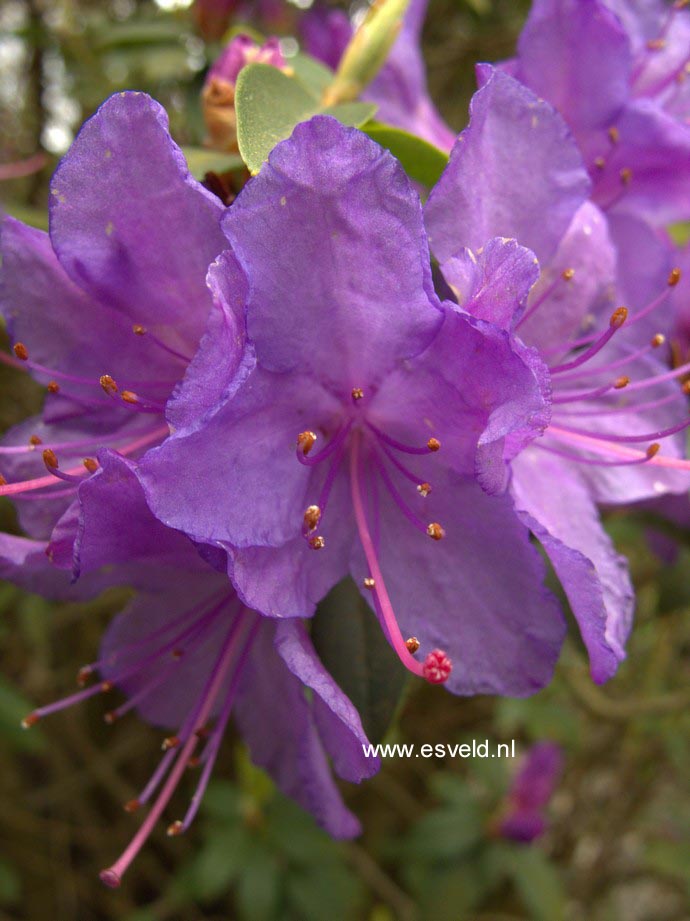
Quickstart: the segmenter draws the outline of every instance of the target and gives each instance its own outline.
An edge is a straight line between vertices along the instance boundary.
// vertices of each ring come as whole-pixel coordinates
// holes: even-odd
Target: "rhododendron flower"
[[[513,459],[511,489],[524,521],[542,543],[564,587],[588,649],[594,680],[603,681],[612,675],[623,655],[632,615],[633,595],[627,568],[600,524],[596,503],[621,504],[688,488],[690,464],[684,457],[684,430],[688,423],[687,402],[677,382],[690,367],[671,369],[659,357],[665,336],[651,331],[680,276],[676,269],[660,280],[658,264],[631,266],[630,256],[613,247],[604,215],[588,200],[589,182],[581,158],[562,118],[546,103],[503,72],[486,69],[483,88],[473,97],[470,125],[459,138],[443,176],[431,194],[425,212],[432,249],[465,310],[503,326],[539,353],[553,392],[553,416],[542,437],[529,444]],[[499,296],[504,283],[499,270],[511,245],[500,237],[515,237],[537,254],[543,271],[539,282],[517,312]],[[629,302],[629,308],[616,301],[616,268],[638,279],[638,294],[659,285],[649,304]],[[631,222],[627,234],[648,242],[650,231]],[[519,257],[529,264],[528,251]]]
[[[364,757],[362,745],[367,743],[357,711],[323,667],[300,620],[274,621],[249,610],[232,590],[222,563],[224,553],[196,547],[184,536],[164,526],[152,516],[146,504],[132,462],[107,449],[99,454],[100,468],[79,490],[79,521],[74,546],[73,571],[83,577],[107,567],[110,579],[142,590],[114,620],[104,636],[99,659],[81,669],[78,680],[87,687],[73,695],[34,711],[23,722],[28,727],[49,715],[88,698],[118,689],[128,698],[104,716],[110,724],[134,709],[149,723],[173,731],[163,742],[164,754],[146,786],[125,808],[132,813],[151,801],[152,805],[138,832],[117,861],[100,875],[105,883],[115,887],[163,813],[187,768],[200,766],[199,782],[184,817],[168,826],[171,836],[185,832],[196,814],[212,772],[229,718],[233,714],[255,763],[267,769],[281,790],[305,807],[334,837],[351,837],[359,832],[358,822],[343,803],[330,772],[329,757],[338,775],[356,783],[376,772],[379,760]]]
[[[479,485],[499,493],[507,483],[505,459],[540,432],[548,420],[548,406],[525,349],[514,350],[507,333],[436,298],[419,200],[397,161],[361,133],[325,116],[298,126],[289,140],[279,144],[227,213],[223,226],[231,248],[208,273],[216,297],[208,332],[182,386],[168,406],[173,436],[147,455],[141,469],[149,504],[161,520],[199,540],[228,547],[232,558],[231,574],[242,600],[272,617],[309,615],[331,586],[351,572],[378,614],[388,640],[409,669],[458,693],[528,694],[549,680],[564,628],[558,608],[542,586],[543,566],[506,495],[488,496]],[[248,346],[240,371],[212,332],[246,315]],[[521,291],[532,279],[521,271],[506,278]]]
[[[690,213],[690,15],[685,0],[669,4],[660,0],[535,0],[518,44],[517,58],[508,65],[514,75],[560,111],[577,139],[593,183],[593,200],[607,211],[638,214],[658,224],[687,218]]]
[[[551,742],[540,742],[529,749],[513,778],[504,812],[497,824],[497,830],[501,836],[523,843],[529,843],[539,837],[546,831],[547,823],[545,811],[551,799],[563,769],[563,755],[559,746]]]
[[[226,246],[219,224],[223,206],[190,176],[183,155],[170,138],[164,109],[144,94],[126,93],[111,97],[85,125],[55,173],[51,186],[50,234],[43,233],[6,216],[2,222],[0,304],[14,347],[14,357],[3,355],[2,360],[29,371],[47,390],[43,413],[9,430],[0,447],[0,494],[16,499],[21,524],[32,540],[3,536],[0,543],[3,573],[27,583],[42,566],[42,551],[60,515],[68,516],[79,486],[96,468],[95,453],[103,444],[134,458],[169,434],[162,408],[184,372],[204,329],[211,302],[205,279],[208,265]]]

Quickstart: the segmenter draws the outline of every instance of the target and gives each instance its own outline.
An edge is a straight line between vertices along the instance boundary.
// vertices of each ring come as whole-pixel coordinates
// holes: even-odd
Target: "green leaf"
[[[0,738],[13,749],[27,751],[39,751],[45,748],[45,739],[39,728],[34,728],[27,731],[21,728],[21,721],[32,710],[32,706],[4,679],[0,679]]]
[[[237,900],[240,917],[246,921],[272,921],[279,916],[277,911],[281,887],[281,875],[278,860],[258,837],[248,840],[245,846],[243,870],[237,881]]]
[[[679,246],[684,246],[690,242],[690,221],[686,222],[682,222],[669,226],[668,230],[674,242]]]
[[[394,715],[407,684],[408,674],[387,642],[375,614],[362,597],[353,581],[348,577],[337,585],[318,606],[312,625],[312,640],[324,664],[341,688],[350,698],[360,714],[365,732],[371,741],[376,743],[383,737]]]
[[[564,921],[566,897],[562,880],[557,870],[548,860],[545,854],[537,847],[518,846],[505,851],[505,867],[511,877],[524,905],[533,921]]]
[[[333,81],[334,73],[329,68],[319,61],[304,53],[299,53],[288,60],[288,65],[293,71],[295,76],[317,99],[321,99],[324,92]]]
[[[192,175],[201,181],[207,172],[222,173],[244,169],[245,165],[240,155],[215,151],[200,147],[184,146],[182,150]]]
[[[428,187],[435,185],[448,163],[448,154],[426,141],[400,129],[381,123],[371,122],[362,129],[369,137],[388,150],[398,159],[410,178],[419,182]]]
[[[44,230],[48,230],[48,215],[47,210],[18,203],[6,201],[2,203],[2,207],[7,214],[33,227]]]
[[[20,879],[14,868],[8,863],[4,861],[0,861],[0,904],[5,905],[14,903],[19,899],[21,888]]]
[[[309,90],[296,79],[269,65],[257,63],[243,68],[237,80],[235,98],[238,144],[241,156],[252,173],[257,173],[275,145],[289,136],[297,124],[319,113],[331,114],[345,124],[359,126],[368,120],[376,109],[372,104],[360,103],[344,106],[334,106],[330,109],[324,108]]]

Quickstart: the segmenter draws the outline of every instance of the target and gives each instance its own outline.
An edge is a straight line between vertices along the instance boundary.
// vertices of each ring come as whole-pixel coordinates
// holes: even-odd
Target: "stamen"
[[[297,444],[299,451],[300,449],[305,456],[310,452],[318,437],[315,432],[306,431],[299,434],[297,438]]]
[[[594,453],[610,457],[612,455],[630,459],[647,458],[651,467],[655,466],[690,471],[690,460],[660,455],[653,456],[649,459],[646,453],[590,435],[581,434],[555,426],[549,425],[545,432],[567,442],[583,445]]]
[[[539,442],[534,444],[539,449],[575,462],[591,466],[606,467],[614,467],[642,465],[647,463],[658,454],[660,447],[659,443],[654,443],[648,446],[644,454],[640,454],[636,457],[632,459],[620,460],[603,460],[599,458],[586,458],[581,455],[548,446]]]
[[[418,447],[407,445],[392,438],[367,420],[366,424],[380,439],[393,448],[402,452],[414,455],[424,455],[438,451],[440,448],[440,441],[433,437],[428,440],[425,447]]]
[[[314,537],[310,538],[308,542],[310,547],[315,550],[319,550],[325,548],[325,541],[324,537],[319,535]]]
[[[353,402],[357,402],[364,398],[364,392],[362,388],[357,387],[352,389],[351,395]]]
[[[621,183],[625,186],[629,185],[633,177],[633,172],[629,167],[625,167],[620,169],[619,176]]]
[[[43,443],[41,438],[37,435],[30,435],[29,441],[29,445],[33,448]]]
[[[424,482],[417,485],[417,490],[420,495],[425,498],[430,494],[431,490],[431,486],[428,482]]]
[[[430,452],[437,452],[441,446],[440,441],[432,436],[427,443],[427,447]]]
[[[370,590],[374,589],[376,584],[374,579],[370,577],[366,577],[363,581],[364,587]]]
[[[304,432],[299,435],[297,441],[297,449],[296,454],[298,461],[306,466],[315,466],[335,452],[345,439],[353,424],[353,420],[350,420],[347,424],[343,425],[327,445],[319,452],[311,457],[307,458],[306,455],[310,452],[317,437],[315,433],[311,432]],[[319,503],[322,507],[324,503]]]
[[[552,397],[552,403],[557,405],[583,401],[600,397],[610,393],[613,390],[618,390],[623,389],[628,386],[631,379],[625,376],[621,376],[609,384],[587,391],[578,391],[556,390],[557,396]]]
[[[95,473],[99,465],[96,459],[88,457],[83,459],[83,465],[89,473]]]
[[[49,470],[53,469],[57,469],[59,465],[57,457],[55,453],[52,449],[48,448],[43,451],[42,454],[43,460],[45,465]]]
[[[304,526],[309,531],[315,530],[321,517],[321,509],[316,505],[311,505],[305,510],[304,517]]]
[[[620,444],[631,444],[654,440],[669,437],[689,427],[690,425],[690,418],[682,422],[666,429],[651,433],[646,433],[642,435],[614,435],[610,434],[602,435],[598,433],[567,426],[559,426],[559,429],[570,434],[574,434],[597,438],[600,440]],[[548,432],[551,427],[549,425]]]
[[[56,394],[61,390],[59,385],[56,381],[52,380],[47,384],[47,391],[52,394]]]
[[[445,531],[440,524],[433,522],[427,526],[426,531],[427,535],[435,541],[439,541],[445,537]]]
[[[145,327],[139,324],[134,324],[132,328],[132,332],[136,335],[141,336],[145,335],[147,331]]]
[[[619,129],[615,126],[610,126],[607,132],[609,139],[612,144],[617,144],[620,138],[620,134]]]
[[[16,357],[21,361],[28,361],[29,355],[28,351],[25,345],[21,342],[16,342],[13,347],[13,351]]]
[[[593,357],[609,342],[612,337],[624,324],[628,316],[628,310],[624,307],[620,307],[613,312],[610,318],[608,329],[595,340],[591,346],[572,360],[549,368],[552,374],[560,373],[581,366]]]
[[[412,654],[416,653],[420,647],[420,643],[417,637],[411,636],[404,642],[409,652]]]
[[[112,394],[117,393],[119,389],[117,383],[111,375],[106,374],[99,377],[99,383],[106,394]]]
[[[668,282],[669,287],[674,287],[680,282],[682,275],[681,270],[677,267],[672,269],[669,275]]]

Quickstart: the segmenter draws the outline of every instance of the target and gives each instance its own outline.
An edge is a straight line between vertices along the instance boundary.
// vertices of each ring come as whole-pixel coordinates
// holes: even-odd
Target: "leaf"
[[[27,731],[21,728],[21,721],[32,710],[32,706],[4,679],[0,679],[0,739],[4,740],[5,744],[16,750],[31,751],[39,751],[45,748],[45,739],[39,728],[34,728]]]
[[[353,581],[348,577],[333,588],[318,606],[312,624],[312,641],[325,666],[359,711],[365,731],[371,742],[376,743],[383,737],[394,715],[407,684],[408,674],[387,642],[375,614],[362,597]]]
[[[246,921],[272,921],[279,916],[277,912],[281,887],[281,874],[278,860],[258,837],[247,840],[243,857],[243,869],[237,881],[237,901],[240,917]]]
[[[549,861],[545,854],[536,846],[518,846],[505,851],[506,869],[511,877],[524,905],[533,921],[564,921],[566,896],[561,878],[557,870]]]
[[[222,173],[245,169],[245,163],[238,154],[226,153],[195,146],[183,146],[182,150],[188,164],[190,171],[195,178],[202,180],[207,172]]]
[[[321,99],[324,92],[333,81],[334,73],[323,63],[304,53],[299,53],[289,59],[288,65],[293,71],[295,76],[317,99]]]
[[[331,114],[345,124],[359,126],[368,120],[376,109],[371,104],[357,103],[345,106],[335,106],[327,110],[302,83],[270,65],[255,63],[242,68],[237,81],[235,98],[238,144],[241,156],[252,173],[257,173],[273,148],[278,142],[289,137],[296,125],[320,113]]]
[[[419,182],[428,187],[434,186],[439,179],[449,160],[448,154],[426,141],[405,131],[383,123],[372,122],[361,129],[371,138],[394,155],[398,159],[410,178]]]

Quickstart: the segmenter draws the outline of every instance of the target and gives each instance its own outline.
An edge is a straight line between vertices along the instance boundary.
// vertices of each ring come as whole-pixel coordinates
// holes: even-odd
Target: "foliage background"
[[[277,795],[264,774],[251,766],[237,738],[228,737],[199,820],[185,837],[168,839],[162,823],[117,893],[103,888],[96,874],[120,852],[137,823],[120,808],[144,784],[157,758],[161,735],[130,717],[111,728],[104,725],[101,699],[62,714],[23,734],[18,722],[33,706],[70,692],[78,666],[93,659],[103,628],[123,597],[115,592],[90,605],[53,605],[4,583],[0,591],[0,921],[175,921],[350,921],[516,921],[619,921],[687,921],[690,917],[690,664],[689,535],[678,535],[680,551],[665,563],[649,548],[650,520],[634,510],[611,517],[609,526],[620,549],[630,557],[640,602],[628,660],[605,689],[591,686],[574,632],[551,686],[531,700],[458,699],[424,686],[407,695],[385,740],[418,743],[516,739],[519,752],[537,740],[553,739],[563,746],[567,766],[551,806],[548,835],[530,847],[499,840],[491,829],[516,765],[508,760],[388,760],[374,781],[344,790],[348,803],[362,820],[365,835],[354,843],[333,843],[293,805]],[[46,224],[47,183],[56,162],[84,118],[110,93],[127,87],[146,90],[165,103],[178,141],[198,144],[202,137],[198,100],[204,69],[217,51],[197,37],[190,11],[178,2],[5,0],[0,7],[0,165],[47,152],[41,170],[0,184],[3,208],[40,226]],[[424,38],[432,92],[448,121],[459,130],[465,122],[474,62],[509,56],[528,6],[524,0],[432,0]],[[38,409],[41,391],[16,372],[0,366],[0,425],[3,429]],[[0,519],[5,529],[16,527],[10,503],[1,500]],[[193,788],[192,777],[178,793],[180,808]]]

